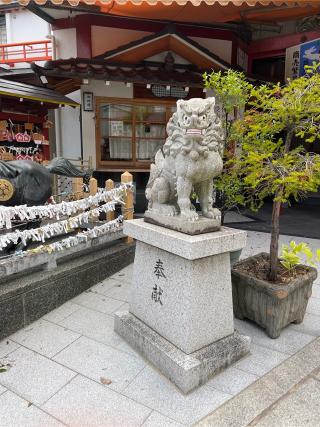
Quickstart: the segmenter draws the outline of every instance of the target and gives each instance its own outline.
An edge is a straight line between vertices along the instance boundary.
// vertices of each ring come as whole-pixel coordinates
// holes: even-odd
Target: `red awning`
[[[86,7],[86,13],[105,14],[111,16],[158,20],[186,23],[193,23],[208,24],[232,22],[263,23],[270,23],[296,20],[306,17],[320,14],[320,0],[206,0],[18,0],[19,4],[25,6],[32,3],[49,8],[53,4],[64,9],[72,7]],[[0,4],[17,4],[12,0],[0,0]]]
[[[301,6],[308,5],[312,5],[319,2],[316,0],[67,0],[68,3],[72,6],[77,6],[82,3],[90,5],[109,6],[114,4],[123,5],[137,5],[141,6],[150,5],[152,6],[163,5],[167,6],[176,5],[184,6],[191,3],[193,6],[210,5],[218,4],[224,6],[234,5],[236,6],[247,5],[252,6],[259,5],[275,5],[279,6],[284,5],[296,5]],[[35,2],[39,5],[43,5],[50,2],[56,5],[61,5],[66,2],[64,0],[19,0],[18,3],[25,6],[31,2]],[[9,4],[17,1],[13,0],[1,0],[0,4]]]

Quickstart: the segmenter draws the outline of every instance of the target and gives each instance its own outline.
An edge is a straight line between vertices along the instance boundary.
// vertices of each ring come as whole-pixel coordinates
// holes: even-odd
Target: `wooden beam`
[[[41,8],[35,4],[31,2],[25,8],[50,24],[53,24],[55,20],[53,17],[46,13],[43,9],[43,7]]]
[[[25,114],[10,112],[0,112],[0,119],[2,120],[6,120],[10,119],[13,121],[18,121],[16,122],[24,121],[28,121],[34,123],[42,123],[45,121],[44,114],[43,116],[35,115]]]
[[[90,26],[97,26],[136,30],[154,33],[162,30],[168,26],[168,21],[155,19],[144,19],[107,15],[104,13],[96,14],[98,13],[78,15],[71,20],[68,18],[56,19],[53,25],[53,29],[64,29],[76,26],[78,22],[85,22]],[[201,24],[185,22],[177,22],[171,21],[172,24],[176,25],[178,31],[180,31],[186,35],[193,37],[218,38],[221,39],[230,40],[233,34],[237,34],[247,40],[251,33],[249,28],[241,22],[232,24],[228,23]]]
[[[54,90],[65,95],[72,92],[77,90],[80,89],[81,85],[81,81],[80,79],[76,79],[70,78],[56,83],[54,86]]]
[[[89,21],[84,17],[87,15],[78,15],[76,21],[76,32],[77,54],[78,57],[87,58],[92,58],[92,47],[91,26]]]
[[[318,29],[318,31],[313,31],[301,33],[297,33],[288,35],[278,36],[267,38],[260,40],[254,41],[249,45],[248,50],[249,55],[261,54],[264,52],[270,52],[284,50],[289,47],[301,44],[302,43],[301,39],[303,38],[304,41],[308,41],[316,39],[320,37],[320,33]]]

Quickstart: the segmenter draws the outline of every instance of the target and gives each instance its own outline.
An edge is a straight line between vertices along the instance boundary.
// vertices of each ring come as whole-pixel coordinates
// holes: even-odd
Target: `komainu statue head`
[[[215,98],[210,98],[204,99],[198,98],[194,98],[187,101],[183,100],[177,101],[177,113],[176,111],[178,125],[183,129],[186,135],[204,135],[206,130],[209,126],[215,115],[214,107],[215,105]]]
[[[196,160],[201,153],[206,157],[209,151],[219,151],[221,156],[223,152],[223,132],[221,123],[215,112],[215,98],[211,97],[206,99],[198,98],[193,98],[189,100],[181,100],[177,101],[177,110],[170,119],[167,126],[167,131],[168,137],[164,146],[164,154],[175,156],[180,152],[189,154]],[[193,143],[195,140],[196,144]]]

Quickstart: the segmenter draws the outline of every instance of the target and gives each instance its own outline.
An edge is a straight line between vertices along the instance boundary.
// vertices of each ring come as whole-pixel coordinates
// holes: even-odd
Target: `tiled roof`
[[[52,90],[43,87],[39,87],[18,82],[2,79],[0,79],[0,95],[7,97],[14,98],[24,99],[34,101],[39,101],[47,104],[60,105],[69,105],[75,107],[79,105],[79,104],[70,99],[63,95]]]
[[[106,61],[91,59],[93,60],[77,58],[75,59],[49,61],[42,67],[32,63],[33,70],[39,75],[66,78],[88,78],[109,81],[120,81],[136,83],[165,84],[174,84],[180,86],[197,86],[202,87],[203,82],[200,69],[199,71],[192,70],[188,67],[175,66],[172,70],[165,69],[163,64],[142,64],[136,65],[111,63]]]

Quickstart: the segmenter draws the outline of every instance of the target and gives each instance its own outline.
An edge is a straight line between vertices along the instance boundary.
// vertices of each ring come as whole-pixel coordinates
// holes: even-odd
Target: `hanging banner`
[[[15,140],[18,142],[26,142],[26,143],[31,141],[31,136],[25,132],[26,133],[16,133],[15,136]]]

